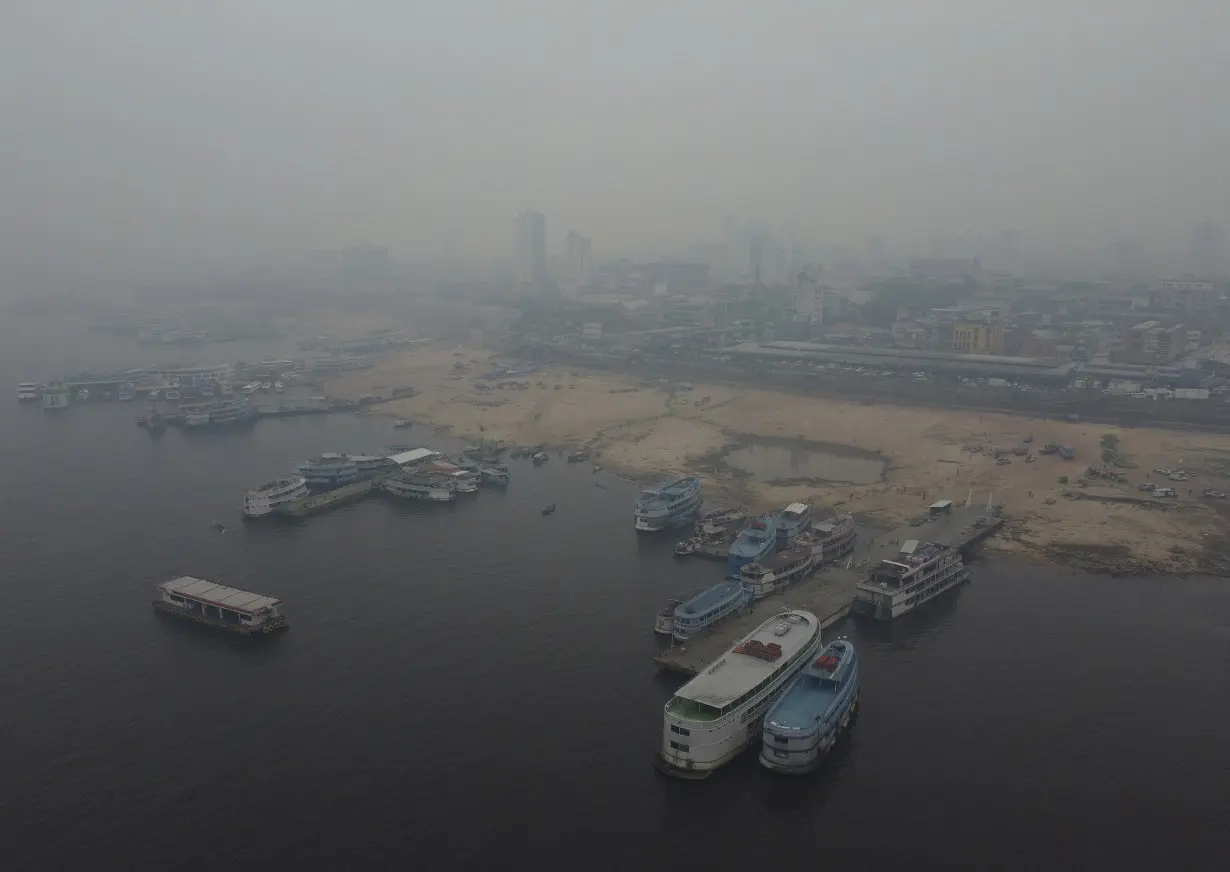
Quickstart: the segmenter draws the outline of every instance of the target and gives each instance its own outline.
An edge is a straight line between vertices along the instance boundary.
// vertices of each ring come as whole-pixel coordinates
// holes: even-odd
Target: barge
[[[156,585],[157,597],[151,602],[158,613],[186,619],[203,625],[245,636],[272,633],[289,627],[289,617],[281,612],[283,602],[278,598],[225,586],[208,580],[184,576]]]

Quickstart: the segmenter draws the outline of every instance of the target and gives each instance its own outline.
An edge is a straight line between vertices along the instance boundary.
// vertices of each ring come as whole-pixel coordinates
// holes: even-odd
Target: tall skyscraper
[[[541,288],[547,283],[547,266],[545,216],[539,211],[525,211],[517,218],[515,223],[517,252],[518,280],[521,284]]]

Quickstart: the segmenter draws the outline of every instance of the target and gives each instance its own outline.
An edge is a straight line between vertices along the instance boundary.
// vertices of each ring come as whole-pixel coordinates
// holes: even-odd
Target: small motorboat
[[[544,516],[549,515],[555,512],[557,506],[553,503],[552,503],[542,508],[541,513]]]
[[[578,450],[570,453],[567,457],[567,462],[572,463],[582,462],[590,459],[590,452],[587,450]]]
[[[406,429],[412,427],[412,422],[404,419],[395,419],[393,422],[394,429]]]
[[[700,549],[702,543],[699,537],[679,541],[674,547],[674,552],[676,556],[686,556],[694,553]]]
[[[532,455],[532,461],[537,465],[541,465],[549,460],[549,455],[544,451],[538,451]]]

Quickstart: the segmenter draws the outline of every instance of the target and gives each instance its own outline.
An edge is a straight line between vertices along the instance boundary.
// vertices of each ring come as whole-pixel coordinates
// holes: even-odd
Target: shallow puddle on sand
[[[881,480],[887,462],[875,457],[853,452],[843,452],[838,446],[828,449],[752,442],[730,452],[723,459],[726,464],[734,468],[751,474],[755,480],[762,482],[797,479],[810,479],[857,484],[870,484]]]

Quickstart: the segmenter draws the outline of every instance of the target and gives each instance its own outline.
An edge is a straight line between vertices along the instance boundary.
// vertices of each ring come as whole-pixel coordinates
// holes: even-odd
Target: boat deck
[[[852,553],[777,592],[758,600],[741,615],[734,615],[690,637],[685,644],[668,648],[654,658],[659,668],[685,675],[694,675],[715,660],[739,638],[748,633],[772,614],[786,607],[810,611],[820,619],[822,628],[835,624],[846,617],[854,600],[857,584],[865,578],[870,565],[897,557],[902,542],[913,539],[942,543],[964,552],[996,532],[1003,524],[1003,519],[989,516],[983,504],[967,508],[955,508],[917,527],[903,526],[887,533],[860,528],[860,536]],[[984,526],[973,526],[979,516],[989,517]]]

